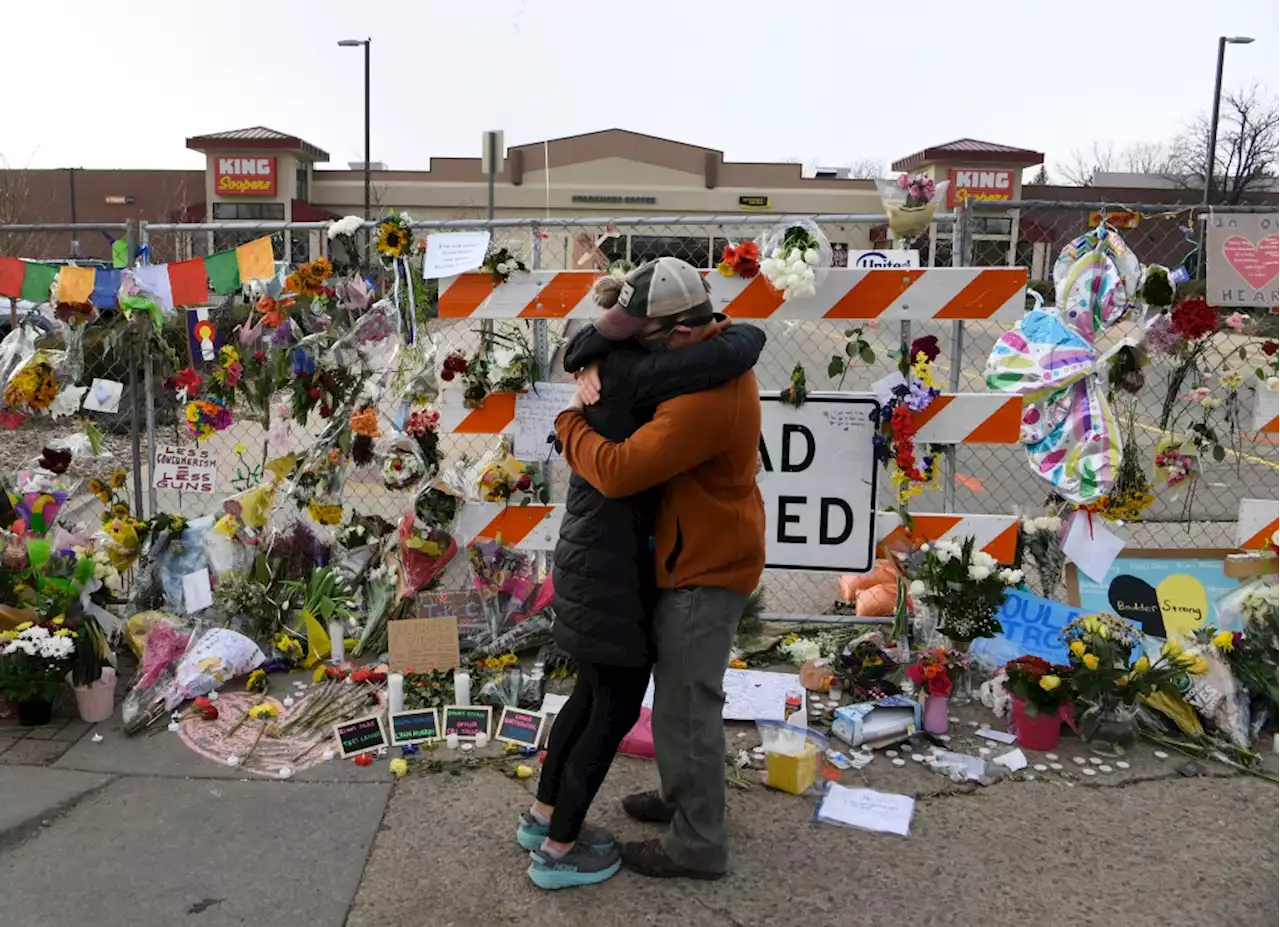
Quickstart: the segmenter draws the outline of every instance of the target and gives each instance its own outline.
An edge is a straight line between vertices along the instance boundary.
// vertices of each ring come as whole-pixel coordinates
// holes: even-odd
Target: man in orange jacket
[[[722,386],[662,402],[651,420],[624,442],[610,442],[591,430],[580,410],[590,397],[590,386],[580,388],[571,405],[556,418],[556,429],[569,465],[607,497],[624,497],[662,485],[662,500],[655,530],[654,549],[660,598],[654,616],[653,631],[656,655],[653,724],[661,790],[627,797],[623,809],[638,820],[671,824],[663,839],[623,845],[623,861],[638,872],[657,877],[720,878],[729,865],[725,821],[723,677],[743,606],[757,586],[765,564],[765,513],[756,481],[761,413],[756,377],[751,371]],[[596,325],[624,334],[630,331],[651,350],[675,350],[715,335],[718,324],[699,271],[682,261],[664,257],[630,274],[617,302]]]

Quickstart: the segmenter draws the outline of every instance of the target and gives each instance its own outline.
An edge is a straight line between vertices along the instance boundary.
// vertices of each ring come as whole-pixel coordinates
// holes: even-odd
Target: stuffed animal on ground
[[[844,575],[840,579],[840,596],[842,601],[855,607],[856,617],[890,617],[894,615],[897,598],[897,576],[889,560],[879,559],[869,573]]]

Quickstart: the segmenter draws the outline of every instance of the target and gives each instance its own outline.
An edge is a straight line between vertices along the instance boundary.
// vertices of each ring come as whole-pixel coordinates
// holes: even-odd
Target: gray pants
[[[675,815],[662,843],[668,855],[683,866],[718,873],[727,870],[725,748],[723,676],[747,595],[716,587],[692,587],[662,592],[655,614],[654,633],[656,647],[655,696],[652,716],[656,758],[661,781],[661,797]]]

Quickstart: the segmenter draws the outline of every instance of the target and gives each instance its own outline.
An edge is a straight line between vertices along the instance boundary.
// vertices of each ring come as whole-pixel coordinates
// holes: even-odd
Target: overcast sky
[[[508,145],[618,127],[723,150],[730,161],[796,159],[833,166],[869,156],[887,162],[930,145],[970,137],[1045,151],[1052,165],[1096,141],[1124,143],[1166,138],[1211,102],[1217,35],[1254,35],[1254,45],[1227,47],[1226,88],[1258,83],[1276,93],[1280,26],[1277,0],[1119,0],[1069,5],[1040,0],[917,0],[913,3],[749,0],[634,0],[624,3],[583,0],[493,0],[373,3],[356,0],[137,0],[130,4],[4,0],[4,62],[13,99],[0,126],[0,156],[12,167],[203,167],[203,157],[183,147],[187,136],[260,124],[295,134],[330,152],[332,168],[363,157],[362,50],[335,46],[339,37],[372,38],[372,157],[398,169],[426,169],[432,156],[477,156],[483,129],[504,128]]]

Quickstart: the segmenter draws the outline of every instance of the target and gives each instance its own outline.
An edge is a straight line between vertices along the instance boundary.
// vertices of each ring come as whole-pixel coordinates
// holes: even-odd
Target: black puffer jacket
[[[656,595],[651,537],[662,487],[624,499],[608,499],[577,473],[571,476],[562,526],[553,562],[557,643],[576,659],[608,665],[637,666],[651,662],[649,626]],[[705,343],[672,351],[650,352],[633,342],[609,342],[588,325],[566,347],[564,366],[570,373],[598,361],[602,384],[600,401],[584,410],[589,425],[609,441],[624,441],[650,419],[656,406],[667,399],[721,385],[754,367],[766,341],[763,330],[739,322]]]

